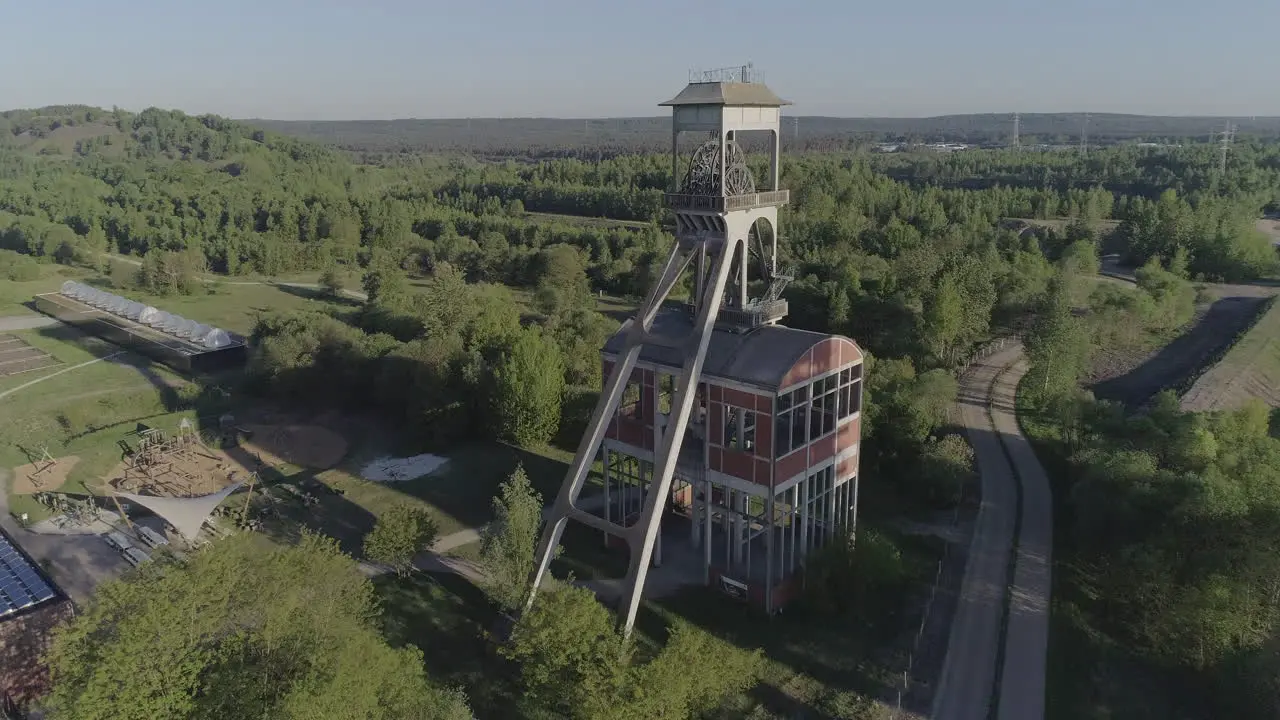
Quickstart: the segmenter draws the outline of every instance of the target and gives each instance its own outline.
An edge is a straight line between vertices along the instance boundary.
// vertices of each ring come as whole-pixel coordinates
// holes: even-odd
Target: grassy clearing
[[[40,264],[40,278],[27,281],[18,281],[0,280],[0,317],[8,316],[39,315],[36,311],[26,306],[36,294],[56,291],[65,280],[74,279],[79,280],[91,275],[89,271],[64,265]]]
[[[247,335],[259,316],[276,311],[307,310],[324,311],[354,307],[351,303],[335,300],[316,290],[274,285],[245,285],[213,284],[211,292],[188,295],[157,296],[130,289],[116,290],[121,295],[197,321]]]
[[[1183,410],[1206,411],[1239,409],[1248,399],[1256,397],[1273,407],[1280,407],[1280,301],[1271,299],[1269,308],[1241,340],[1234,345],[1218,363],[1197,380],[1182,400]]]
[[[105,361],[67,372],[23,389],[0,400],[0,468],[9,469],[33,461],[45,446],[54,457],[77,455],[80,460],[59,492],[81,495],[90,493],[121,458],[117,442],[141,422],[160,427],[175,427],[183,417],[196,418],[192,395],[194,387],[172,372],[134,355],[118,357],[121,362]],[[32,345],[45,350],[66,364],[60,368],[7,378],[0,382],[0,390],[9,389],[64,368],[116,352],[116,347],[63,325],[16,333]],[[48,515],[41,505],[24,496],[10,496],[11,510],[16,513],[27,512],[36,520]]]
[[[523,216],[530,220],[552,223],[556,222],[588,227],[609,229],[616,228],[634,230],[641,230],[651,227],[651,223],[636,221],[619,220],[610,218],[593,217],[552,213],[525,211]]]

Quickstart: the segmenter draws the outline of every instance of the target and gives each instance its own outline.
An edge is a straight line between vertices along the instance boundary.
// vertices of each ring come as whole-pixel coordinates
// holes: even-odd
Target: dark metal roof
[[[780,98],[763,83],[719,82],[707,82],[705,83],[691,83],[674,98],[660,104],[660,106],[703,105],[752,106],[761,107],[779,107],[793,104]]]
[[[704,376],[729,380],[777,391],[784,377],[809,349],[821,342],[836,336],[768,324],[745,332],[734,332],[718,329],[713,332],[703,369]],[[692,329],[692,319],[688,313],[678,308],[664,308],[655,318],[652,329],[653,333],[673,337],[682,337]],[[675,368],[683,366],[682,349],[643,345],[638,361]],[[626,329],[614,334],[605,344],[602,354],[618,356],[625,347]]]

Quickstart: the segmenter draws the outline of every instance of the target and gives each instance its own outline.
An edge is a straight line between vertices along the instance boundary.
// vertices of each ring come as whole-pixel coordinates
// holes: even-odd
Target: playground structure
[[[190,421],[184,418],[175,433],[169,435],[157,428],[143,428],[136,432],[138,439],[136,447],[130,447],[127,441],[122,439],[119,443],[123,453],[123,464],[118,477],[110,483],[113,489],[128,492],[170,497],[193,497],[217,491],[234,479],[235,470],[229,470],[227,460],[206,447]],[[216,480],[218,474],[224,475],[226,482]]]
[[[74,455],[55,458],[46,447],[42,446],[38,454],[31,451],[27,456],[36,458],[31,462],[12,469],[10,492],[19,495],[30,495],[38,493],[49,493],[57,490],[63,486],[68,476],[81,459]]]

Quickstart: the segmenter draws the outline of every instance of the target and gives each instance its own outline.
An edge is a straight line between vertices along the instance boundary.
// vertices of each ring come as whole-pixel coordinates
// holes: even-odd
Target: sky
[[[59,0],[55,2],[0,0],[5,31],[0,42],[0,109],[76,103],[136,110],[153,106],[232,117],[313,120],[490,117],[611,117],[667,114],[656,106],[683,88],[690,70],[752,63],[775,92],[796,104],[786,112],[797,115],[917,117],[953,113],[1014,112],[1119,112],[1178,115],[1280,115],[1280,1],[1262,0],[794,0],[790,2],[687,0],[477,0],[443,3],[432,0]]]

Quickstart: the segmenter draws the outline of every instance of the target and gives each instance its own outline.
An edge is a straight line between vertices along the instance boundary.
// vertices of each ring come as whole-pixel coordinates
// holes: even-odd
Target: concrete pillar
[[[695,484],[691,482],[689,488],[691,500],[690,507],[690,541],[693,548],[698,549],[701,545],[701,529],[700,518],[701,506],[699,502],[700,488]]]
[[[765,513],[767,533],[765,537],[766,568],[765,577],[765,608],[767,613],[771,613],[773,609],[772,596],[775,582],[774,575],[775,560],[774,556],[776,524],[775,519],[775,496],[771,495],[766,501]]]
[[[780,129],[771,130],[773,143],[773,151],[771,159],[770,176],[770,189],[775,191],[780,188]]]
[[[713,545],[712,516],[712,489],[710,480],[704,480],[703,526],[704,576],[704,584],[710,583],[710,569]]]
[[[802,515],[800,533],[801,537],[800,544],[800,556],[802,560],[807,556],[809,548],[811,544],[811,522],[809,478],[807,475],[801,479],[799,484],[800,490],[800,503],[802,510]]]
[[[611,508],[610,485],[610,450],[604,447],[603,451],[602,474],[604,490],[604,517],[606,521],[611,521],[612,513]],[[603,540],[606,546],[608,546],[609,540],[609,533],[603,533]]]

